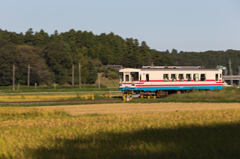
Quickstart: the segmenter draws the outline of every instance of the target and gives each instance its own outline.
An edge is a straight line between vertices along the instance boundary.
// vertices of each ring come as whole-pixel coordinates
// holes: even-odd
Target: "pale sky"
[[[41,29],[50,34],[54,34],[54,30],[58,30],[59,33],[69,31],[70,29],[86,31],[91,31],[97,35],[111,32],[124,38],[131,38],[138,39],[140,43],[145,40],[151,49],[155,49],[161,51],[176,49],[179,51],[193,51],[224,50],[231,49],[240,50],[240,0],[117,0],[40,0],[0,0],[0,28],[4,30],[13,31],[18,33],[22,32],[25,33],[29,28],[33,28],[35,32]]]

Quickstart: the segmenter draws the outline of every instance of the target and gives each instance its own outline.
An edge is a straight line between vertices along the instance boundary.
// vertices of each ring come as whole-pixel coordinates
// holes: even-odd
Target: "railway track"
[[[17,105],[22,104],[26,105],[35,104],[51,104],[66,103],[87,103],[102,102],[113,102],[122,101],[119,99],[98,99],[94,100],[68,100],[52,101],[26,101],[22,102],[24,101],[18,102],[0,102],[0,105]]]

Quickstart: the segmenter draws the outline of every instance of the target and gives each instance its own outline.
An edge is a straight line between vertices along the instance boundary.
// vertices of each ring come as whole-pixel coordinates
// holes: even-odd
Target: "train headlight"
[[[131,86],[135,86],[135,84],[131,84]]]
[[[119,86],[122,86],[122,84],[119,84]]]

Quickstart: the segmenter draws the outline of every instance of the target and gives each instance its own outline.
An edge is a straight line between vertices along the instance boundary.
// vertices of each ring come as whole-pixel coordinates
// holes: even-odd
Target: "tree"
[[[28,28],[28,30],[25,34],[25,44],[29,45],[33,45],[34,41],[34,37],[33,33],[34,33],[31,27],[29,30]]]
[[[0,86],[5,86],[12,85],[13,71],[13,65],[15,65],[16,69],[15,75],[15,79],[16,83],[26,84],[26,72],[27,68],[26,61],[24,57],[17,53],[16,46],[2,39],[0,39]]]
[[[89,74],[87,78],[87,83],[91,84],[95,83],[95,82],[97,78],[97,72],[94,68],[92,61],[89,60],[88,62],[88,66]]]
[[[69,79],[69,75],[71,74],[72,63],[73,65],[72,59],[69,53],[70,52],[67,52],[66,48],[64,48],[63,44],[60,44],[55,42],[51,42],[46,46],[44,50],[45,54],[46,63],[51,70],[54,74],[54,78],[53,81],[58,83],[61,84],[67,83]]]
[[[140,48],[140,52],[141,60],[140,65],[150,65],[151,61],[151,52],[145,41],[142,41]]]
[[[48,83],[50,80],[50,74],[49,69],[48,69],[44,59],[40,55],[42,51],[42,49],[33,47],[34,46],[23,45],[19,45],[15,48],[17,49],[17,54],[21,55],[26,61],[25,66],[30,65],[31,67],[30,71],[31,71],[30,85],[34,85],[35,83],[42,84],[48,84]],[[27,79],[24,80],[27,81]]]
[[[171,55],[177,55],[178,53],[176,49],[172,49]]]

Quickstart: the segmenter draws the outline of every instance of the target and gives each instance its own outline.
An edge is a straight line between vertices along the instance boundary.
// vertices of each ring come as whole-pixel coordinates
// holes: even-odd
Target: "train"
[[[125,68],[119,70],[119,90],[126,94],[127,93],[133,93],[137,94],[152,93],[158,97],[165,96],[172,93],[179,93],[194,89],[199,90],[220,90],[223,88],[222,73],[222,69],[210,69],[202,68],[199,66],[145,66],[141,68]]]

